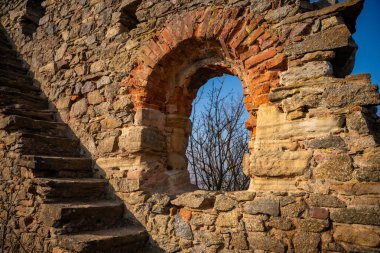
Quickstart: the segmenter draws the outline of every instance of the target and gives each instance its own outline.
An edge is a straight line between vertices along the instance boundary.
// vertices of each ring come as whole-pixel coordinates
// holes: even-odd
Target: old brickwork
[[[380,248],[380,124],[375,105],[380,104],[380,95],[367,74],[351,75],[357,47],[352,38],[356,20],[363,6],[363,0],[352,0],[336,4],[329,0],[312,4],[307,1],[239,0],[232,1],[140,0],[110,0],[36,1],[18,0],[1,5],[0,68],[0,97],[1,219],[4,248],[12,252],[25,248],[27,252],[200,252],[346,252],[378,252]],[[246,109],[251,114],[246,126],[251,132],[250,153],[245,155],[244,173],[252,178],[249,190],[242,192],[217,192],[195,191],[189,181],[185,151],[191,128],[189,117],[192,102],[200,86],[210,78],[224,73],[234,74],[242,80]]]

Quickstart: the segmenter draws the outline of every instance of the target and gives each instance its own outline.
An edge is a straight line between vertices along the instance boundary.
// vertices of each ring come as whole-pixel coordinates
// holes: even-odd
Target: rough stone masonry
[[[1,252],[206,252],[380,252],[380,120],[376,115],[376,105],[380,105],[380,95],[369,74],[350,75],[354,65],[357,46],[352,37],[364,0],[347,0],[342,3],[332,0],[322,0],[311,3],[306,0],[72,0],[65,1],[41,0],[10,0],[0,2],[0,246]],[[251,178],[250,190],[239,192],[210,192],[197,190],[190,184],[185,153],[188,138],[191,133],[191,105],[197,91],[208,79],[225,73],[238,76],[243,85],[245,105],[250,117],[245,126],[251,131],[250,151],[244,158],[244,173]]]

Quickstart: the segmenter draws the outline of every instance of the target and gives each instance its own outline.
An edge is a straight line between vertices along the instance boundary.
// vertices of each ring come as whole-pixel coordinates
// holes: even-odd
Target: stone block
[[[196,209],[207,209],[213,207],[215,201],[215,197],[211,195],[204,191],[194,191],[196,192],[182,194],[175,199],[171,201],[172,204],[177,206],[181,206]]]
[[[380,237],[374,230],[364,227],[360,226],[344,225],[339,225],[334,228],[334,231],[333,236],[335,240],[339,242],[343,242],[358,245],[368,247],[379,247],[380,245]]]
[[[316,252],[314,253],[320,252],[319,245],[321,240],[320,235],[319,233],[303,232],[298,232],[294,235],[293,239],[293,243],[295,251],[296,252],[304,252],[311,253]]]
[[[288,231],[292,229],[293,225],[292,221],[290,219],[279,217],[271,217],[269,221],[267,222],[266,223],[267,226],[270,227],[286,231]]]
[[[345,25],[337,26],[332,28],[325,30],[321,32],[307,37],[301,42],[292,44],[293,45],[286,46],[284,50],[287,55],[296,55],[308,53],[318,51],[323,51],[330,50],[343,47],[352,46],[351,37],[351,33]]]
[[[135,152],[159,152],[159,153],[164,151],[165,143],[165,138],[162,134],[157,128],[149,127],[135,126],[122,129],[122,133],[119,139],[119,148],[128,152],[134,153]]]
[[[229,211],[236,207],[237,207],[238,202],[237,201],[230,198],[224,195],[217,195],[216,198],[215,205],[214,203],[214,208],[219,211]]]
[[[333,72],[332,66],[329,62],[325,61],[315,61],[307,63],[305,65],[298,67],[294,67],[280,74],[280,85],[282,86],[286,86],[300,82],[303,80],[314,79],[325,76],[332,76]]]
[[[250,174],[255,176],[266,177],[274,177],[285,176],[289,177],[302,175],[307,167],[312,156],[312,151],[290,151],[268,152],[260,151],[262,152],[255,152],[251,157],[251,163]]]
[[[252,248],[256,251],[257,250],[262,250],[274,252],[285,252],[286,248],[286,246],[283,241],[273,237],[268,236],[264,233],[255,232],[251,233],[248,233],[248,240],[251,247]]]
[[[145,108],[141,108],[143,109],[137,109],[134,117],[134,121],[136,125],[141,126],[156,127],[159,129],[163,130],[165,126],[165,121],[166,119],[165,114],[158,110]]]
[[[295,223],[296,227],[301,230],[307,232],[313,232],[318,233],[323,231],[327,229],[329,226],[330,225],[328,220],[313,219],[309,219],[308,218],[304,219],[296,219],[294,223]]]
[[[216,220],[216,226],[223,227],[227,227],[234,228],[238,226],[239,224],[239,220],[242,215],[240,212],[234,211],[230,211],[232,212],[220,212]]]
[[[265,220],[266,222],[267,218],[265,215],[253,215],[243,214],[243,216],[242,220],[244,224],[245,228],[247,232],[264,232],[266,229],[264,222]]]
[[[311,194],[307,200],[306,198],[306,202],[309,206],[318,207],[324,207],[339,208],[346,207],[346,206],[345,202],[334,196],[330,195],[315,194]]]
[[[342,181],[349,181],[352,177],[353,168],[351,159],[349,155],[341,154],[335,155],[330,155],[325,159],[321,162],[319,164],[314,170],[314,174],[315,178],[322,179],[332,179]]]
[[[344,150],[347,149],[347,146],[343,139],[339,136],[333,135],[328,135],[328,136],[316,138],[311,140],[305,141],[304,143],[307,148],[316,149],[326,149],[331,148],[336,149],[340,149]]]
[[[274,199],[260,198],[256,198],[252,201],[250,201],[244,204],[244,211],[249,214],[267,214],[273,216],[279,216],[280,212],[279,203],[279,201]]]
[[[179,215],[177,215],[174,220],[174,231],[177,237],[188,240],[193,240],[193,234],[190,225],[184,221],[183,221]]]
[[[330,217],[332,221],[340,223],[355,224],[371,225],[376,226],[380,226],[380,208],[376,207],[362,207],[358,208],[347,208],[337,209],[331,210],[331,212]]]

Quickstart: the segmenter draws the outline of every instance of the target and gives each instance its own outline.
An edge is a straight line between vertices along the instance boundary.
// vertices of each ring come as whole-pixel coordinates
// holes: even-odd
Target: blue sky
[[[355,67],[352,74],[366,73],[370,73],[372,77],[372,82],[378,86],[380,83],[380,71],[379,67],[380,57],[380,4],[380,0],[366,0],[363,11],[361,13],[357,21],[356,32],[353,36],[359,47],[356,56],[356,60]],[[241,82],[236,76],[224,75],[225,80],[222,92],[226,94],[232,91],[232,93],[241,96],[243,92]],[[206,90],[211,87],[210,83],[215,79],[211,79],[203,86]],[[202,104],[201,100],[197,105],[197,111],[201,110]],[[378,110],[378,114],[380,114],[380,110]]]

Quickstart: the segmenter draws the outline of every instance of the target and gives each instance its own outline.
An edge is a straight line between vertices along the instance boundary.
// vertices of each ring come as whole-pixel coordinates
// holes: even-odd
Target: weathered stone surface
[[[263,233],[259,233],[257,232],[255,233],[248,233],[248,240],[252,248],[256,250],[264,250],[276,252],[285,252],[286,247],[284,243],[280,240],[279,239],[267,236]]]
[[[238,202],[237,201],[230,198],[224,195],[218,195],[216,198],[215,205],[214,203],[214,208],[219,211],[229,211],[236,207],[237,207]]]
[[[333,73],[332,66],[329,62],[325,61],[316,61],[314,62],[310,62],[300,67],[295,67],[281,73],[280,78],[280,84],[284,86],[287,86],[301,81],[320,77],[325,76],[331,76]]]
[[[252,201],[248,202],[244,205],[244,210],[246,213],[253,214],[268,214],[274,216],[279,216],[279,201],[274,199],[260,198],[256,198]]]
[[[237,227],[239,224],[239,220],[241,216],[241,214],[240,213],[236,211],[231,211],[233,212],[223,212],[219,214],[216,220],[216,225],[220,227],[232,227],[230,228]]]
[[[132,126],[134,127],[129,127],[122,130],[122,134],[119,138],[119,148],[120,148],[129,152],[136,152],[144,150],[154,152],[161,152],[163,147],[165,146],[164,138],[160,132],[156,128],[148,127]]]
[[[317,149],[323,149],[332,148],[339,149],[343,149],[343,150],[347,148],[347,146],[346,144],[340,136],[329,135],[329,136],[318,138],[311,140],[305,142],[305,144],[308,148]]]
[[[175,199],[171,201],[172,204],[178,206],[182,206],[190,208],[196,208],[205,209],[213,207],[215,201],[215,197],[211,195],[204,191],[197,191],[193,193],[189,193],[181,195]]]
[[[364,246],[369,247],[379,247],[380,243],[380,236],[374,231],[370,229],[363,227],[356,226],[354,227],[346,225],[339,225],[334,228],[334,233],[333,235],[335,240],[338,241],[352,244]]]
[[[294,55],[307,53],[317,51],[322,51],[334,49],[343,47],[352,46],[351,38],[351,34],[349,30],[348,30],[346,26],[337,26],[332,28],[331,28],[314,35],[310,36],[306,39],[304,41],[285,47],[285,53],[289,55]]]
[[[282,230],[288,231],[292,229],[293,224],[290,219],[283,218],[279,217],[271,217],[269,221],[266,224],[267,226],[275,228]]]
[[[306,232],[314,232],[316,233],[321,232],[325,230],[329,227],[329,222],[328,220],[310,219],[299,219],[295,221],[296,227]]]
[[[351,224],[355,224],[372,225],[379,226],[380,224],[380,209],[376,207],[370,208],[371,207],[366,208],[363,207],[359,208],[353,208],[339,209],[331,210],[331,212],[330,216],[332,221],[342,223]]]
[[[346,207],[345,202],[336,197],[331,195],[311,194],[307,200],[306,199],[306,203],[310,206],[317,207],[326,207],[339,208]]]
[[[174,225],[174,230],[176,235],[181,238],[188,240],[192,240],[193,238],[193,234],[191,228],[188,223],[184,222],[178,214],[175,218]]]
[[[309,151],[285,151],[281,152],[256,152],[252,157],[250,174],[257,176],[272,176],[276,177],[281,176],[297,176],[302,175],[307,167],[312,156],[312,153]]]
[[[73,117],[78,117],[84,115],[87,111],[87,101],[86,99],[82,99],[77,102],[74,103],[71,108],[70,112],[70,116]]]
[[[242,220],[244,224],[246,231],[251,232],[264,232],[266,229],[264,223],[264,222],[267,218],[263,215],[250,215],[244,214]]]
[[[353,170],[351,158],[347,155],[333,155],[328,157],[324,160],[314,169],[314,173],[316,178],[326,178],[333,179],[341,181],[348,181],[352,178],[352,174]]]
[[[318,246],[319,244],[321,239],[319,234],[317,233],[303,232],[297,232],[294,236],[293,238],[293,242],[294,248],[296,252],[318,252],[320,251]]]

